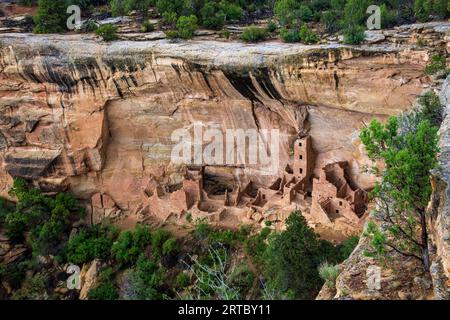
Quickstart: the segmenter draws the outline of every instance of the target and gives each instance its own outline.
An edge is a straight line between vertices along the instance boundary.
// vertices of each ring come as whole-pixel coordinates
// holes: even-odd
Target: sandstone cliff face
[[[432,238],[436,251],[436,256],[431,268],[431,272],[434,281],[435,297],[439,299],[450,299],[450,165],[449,161],[450,157],[450,75],[443,84],[440,96],[441,103],[445,108],[445,117],[440,130],[440,145],[439,168],[433,173],[434,189],[431,205]]]
[[[362,188],[369,188],[374,183],[366,168],[369,164],[357,139],[359,129],[373,117],[385,118],[407,109],[430,81],[422,72],[430,56],[428,50],[408,45],[373,45],[357,47],[338,45],[307,46],[275,43],[252,45],[208,41],[173,43],[167,41],[102,43],[90,36],[38,36],[26,34],[2,34],[0,39],[0,154],[2,165],[0,172],[0,191],[6,197],[14,175],[33,180],[46,190],[56,190],[67,187],[80,198],[87,199],[98,193],[108,195],[116,212],[133,213],[148,195],[147,190],[156,182],[164,186],[175,185],[181,181],[183,169],[170,163],[170,155],[174,142],[170,140],[173,130],[191,127],[193,123],[201,121],[205,127],[217,127],[221,129],[280,129],[284,139],[281,148],[280,171],[289,161],[293,142],[299,132],[308,131],[312,138],[314,151],[317,155],[316,170],[331,162],[349,161],[352,179]],[[211,168],[213,174],[233,179],[250,179],[265,183],[273,182],[271,177],[254,176],[247,169]]]
[[[427,299],[450,300],[450,208],[450,193],[449,142],[450,126],[450,75],[443,83],[439,84],[440,99],[444,109],[444,120],[440,129],[440,140],[439,167],[432,174],[433,192],[429,207],[429,221],[431,242],[430,249],[432,264],[429,272],[425,272],[420,262],[412,258],[407,258],[394,252],[390,252],[390,258],[385,265],[378,260],[367,256],[363,253],[370,248],[370,238],[362,236],[359,243],[349,258],[340,266],[341,272],[336,281],[336,290],[331,290],[325,286],[316,299],[350,299],[375,300],[379,299],[406,300],[422,300]],[[372,282],[374,273],[378,273],[376,282]]]

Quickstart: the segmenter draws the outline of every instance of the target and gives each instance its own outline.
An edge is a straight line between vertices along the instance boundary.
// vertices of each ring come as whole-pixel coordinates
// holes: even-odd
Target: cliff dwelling
[[[152,220],[182,224],[186,221],[186,216],[190,215],[193,220],[206,219],[209,223],[223,227],[234,228],[242,224],[254,224],[281,229],[284,221],[293,210],[300,210],[308,219],[312,226],[318,226],[320,230],[329,229],[340,235],[346,236],[360,232],[363,216],[367,208],[368,200],[367,193],[353,184],[345,171],[348,167],[347,162],[330,163],[321,169],[317,178],[314,174],[315,162],[313,138],[308,135],[295,140],[292,145],[293,151],[293,159],[285,168],[284,173],[267,186],[257,184],[250,180],[244,183],[236,182],[234,188],[215,180],[206,188],[208,166],[187,167],[182,182],[175,187],[165,189],[155,181],[151,182],[146,192],[145,201],[132,214],[140,221]],[[95,194],[91,199],[93,215],[99,221],[106,217],[113,218],[117,216],[117,209],[109,195]]]

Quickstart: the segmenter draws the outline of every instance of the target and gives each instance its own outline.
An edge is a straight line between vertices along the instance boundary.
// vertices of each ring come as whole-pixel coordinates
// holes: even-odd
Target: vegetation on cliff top
[[[255,1],[245,0],[110,0],[73,0],[57,1],[57,5],[52,0],[38,0],[39,10],[35,18],[35,33],[56,33],[66,31],[67,6],[73,4],[79,5],[86,16],[96,6],[108,4],[108,11],[114,16],[126,15],[133,11],[139,12],[143,15],[162,18],[163,22],[171,31],[172,37],[191,38],[197,25],[212,29],[221,30],[225,25],[233,23],[249,24],[260,18],[276,18],[282,28],[281,39],[290,42],[304,41],[303,37],[299,35],[301,28],[306,28],[306,24],[322,24],[328,32],[333,33],[339,31],[343,33],[347,43],[356,44],[364,40],[364,32],[369,15],[367,11],[370,5],[379,5],[381,12],[381,27],[385,28],[400,24],[437,19],[445,19],[449,17],[450,9],[447,0],[382,1],[352,0],[262,0]],[[259,33],[247,31],[248,36],[244,36],[244,40],[253,41],[266,38]],[[312,43],[316,41],[315,37],[309,36],[306,43]],[[36,4],[36,1],[25,1],[29,5]]]

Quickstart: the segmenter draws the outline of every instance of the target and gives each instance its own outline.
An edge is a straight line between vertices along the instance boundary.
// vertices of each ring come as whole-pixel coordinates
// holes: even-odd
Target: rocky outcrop
[[[439,167],[432,174],[432,180],[433,192],[429,207],[430,215],[431,256],[433,261],[429,272],[425,272],[421,264],[418,260],[400,255],[393,251],[389,252],[389,258],[382,262],[367,256],[364,252],[371,251],[369,237],[362,236],[358,245],[349,258],[340,267],[342,271],[336,281],[336,290],[331,290],[324,286],[316,299],[342,299],[375,300],[381,299],[406,300],[429,299],[446,300],[450,299],[450,244],[449,240],[450,224],[449,194],[450,176],[449,160],[450,86],[450,75],[440,87],[440,99],[444,109],[445,117],[440,129],[440,142]]]
[[[173,191],[183,181],[185,169],[172,163],[170,157],[174,144],[170,135],[179,128],[190,129],[194,123],[201,122],[205,128],[217,128],[223,132],[227,129],[279,129],[281,134],[279,177],[292,158],[292,144],[301,132],[307,132],[311,137],[316,158],[315,174],[327,164],[342,161],[349,162],[348,175],[362,189],[370,188],[373,183],[369,163],[358,140],[358,130],[373,117],[384,118],[408,109],[419,93],[429,85],[429,78],[422,72],[430,57],[430,49],[408,44],[383,44],[355,47],[335,44],[308,46],[297,44],[268,43],[253,45],[229,42],[195,41],[174,43],[165,40],[133,42],[121,41],[106,44],[91,36],[83,35],[63,35],[41,36],[26,34],[1,34],[0,40],[0,155],[3,165],[0,171],[0,193],[6,197],[13,175],[31,179],[45,189],[52,190],[69,188],[75,195],[91,203],[92,210],[104,215],[108,209],[125,214],[136,212],[152,195],[147,192],[155,184]],[[210,176],[223,177],[232,182],[252,179],[255,183],[269,185],[274,177],[254,175],[254,168],[222,168],[206,168]],[[92,205],[91,200],[95,194],[109,196],[115,208]]]
[[[432,265],[431,269],[435,286],[435,296],[439,299],[450,299],[450,165],[449,161],[450,157],[450,75],[443,84],[440,96],[441,103],[446,107],[444,108],[445,116],[440,131],[440,145],[439,168],[433,174],[433,184],[434,190],[431,205],[432,238],[436,249],[436,258]]]
[[[80,300],[87,300],[89,291],[97,286],[99,281],[99,275],[101,264],[100,260],[95,260],[90,263],[84,265],[81,271],[81,289],[79,297]]]

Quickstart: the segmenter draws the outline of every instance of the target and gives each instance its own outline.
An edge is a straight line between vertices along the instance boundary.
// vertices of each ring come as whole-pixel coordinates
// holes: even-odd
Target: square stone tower
[[[304,180],[309,180],[313,173],[314,167],[314,155],[312,147],[312,141],[310,136],[305,136],[307,137],[297,139],[294,143],[294,157],[293,174],[299,181]]]

